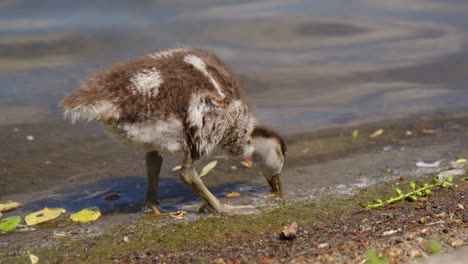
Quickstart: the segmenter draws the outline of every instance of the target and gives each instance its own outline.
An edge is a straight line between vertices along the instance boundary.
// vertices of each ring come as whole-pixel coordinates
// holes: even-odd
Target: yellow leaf
[[[252,167],[251,163],[250,163],[246,161],[241,161],[240,163],[244,166],[248,168],[251,168]]]
[[[4,204],[0,204],[0,212],[4,212],[9,211],[18,207],[22,205],[21,204],[16,202],[11,202]]]
[[[173,218],[179,220],[183,219],[187,213],[187,211],[182,211],[184,210],[180,211],[171,212],[170,215]]]
[[[45,208],[39,211],[30,214],[25,217],[25,221],[27,225],[33,225],[57,218],[59,216],[63,213],[67,211],[66,210],[62,208],[49,208],[45,207]]]
[[[467,160],[463,158],[461,159],[459,159],[455,161],[452,161],[451,164],[462,163],[468,162],[467,161]]]
[[[182,169],[182,166],[181,165],[177,165],[179,166],[174,166],[176,167],[172,168],[171,172],[172,170],[174,172]]]
[[[35,255],[31,253],[28,251],[26,252],[28,253],[31,263],[33,264],[37,264],[39,262],[39,258]]]
[[[371,135],[370,134],[370,138],[373,138],[381,135],[384,131],[384,129],[380,129],[376,131]]]
[[[352,135],[353,137],[357,137],[359,134],[359,130],[354,130],[352,133]]]
[[[205,166],[203,168],[199,176],[202,177],[205,175],[214,168],[217,164],[218,163],[216,159],[215,161],[213,161],[209,163]]]
[[[101,214],[98,208],[86,208],[74,214],[71,214],[70,219],[74,221],[75,222],[87,222],[97,220],[101,215]]]

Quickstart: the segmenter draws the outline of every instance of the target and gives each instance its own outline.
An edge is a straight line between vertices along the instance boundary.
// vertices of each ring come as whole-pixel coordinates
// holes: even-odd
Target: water
[[[14,198],[30,201],[72,188],[78,193],[97,191],[116,179],[114,189],[122,193],[131,193],[129,204],[142,201],[144,193],[144,166],[140,152],[119,146],[107,138],[96,123],[73,125],[63,120],[57,102],[75,89],[86,75],[110,64],[163,48],[185,45],[212,50],[230,64],[239,76],[259,120],[277,129],[288,138],[329,128],[338,128],[414,116],[467,111],[468,96],[468,31],[468,2],[454,0],[441,2],[416,0],[394,1],[304,1],[225,1],[221,4],[211,0],[141,1],[42,1],[38,2],[9,0],[0,3],[0,145],[0,199]],[[194,198],[169,169],[181,162],[172,157],[164,164],[162,176],[171,192],[162,192],[163,198],[174,202]],[[224,186],[264,181],[245,172],[233,174],[226,169],[227,177],[207,177],[208,184],[222,192]],[[132,188],[127,189],[128,179],[134,179]],[[71,202],[75,197],[63,200]]]

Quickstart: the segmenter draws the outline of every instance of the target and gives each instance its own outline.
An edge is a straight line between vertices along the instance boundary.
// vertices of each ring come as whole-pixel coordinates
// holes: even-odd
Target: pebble
[[[425,224],[426,223],[426,219],[423,217],[421,218],[420,218],[418,222],[421,224]]]
[[[463,169],[452,169],[454,170],[449,170],[441,172],[437,175],[437,176],[441,182],[445,181],[446,178],[451,177],[456,177],[464,174],[465,172],[465,170]]]
[[[123,241],[128,243],[129,242],[129,238],[126,236],[124,236],[123,239]]]
[[[31,135],[29,135],[25,138],[29,141],[33,141],[34,139],[35,138]]]

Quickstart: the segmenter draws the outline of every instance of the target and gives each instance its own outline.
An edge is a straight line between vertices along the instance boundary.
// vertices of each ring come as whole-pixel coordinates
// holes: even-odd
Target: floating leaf
[[[178,165],[178,166],[173,167],[171,171],[174,172],[182,169],[182,165]]]
[[[71,214],[70,219],[75,222],[88,222],[96,220],[101,216],[101,213],[98,208],[86,208],[74,214]]]
[[[426,188],[425,193],[427,196],[432,194],[431,190],[427,189]]]
[[[15,229],[20,222],[21,220],[21,216],[10,216],[12,217],[5,218],[0,221],[0,230],[5,231],[11,231]]]
[[[408,184],[410,188],[414,191],[416,187],[416,184],[413,182],[409,182],[409,184]]]
[[[373,138],[381,135],[384,131],[384,129],[380,128],[382,129],[379,129],[376,131],[371,135],[370,134],[370,138]]]
[[[417,194],[415,195],[421,196],[424,194],[420,191],[414,192]]]
[[[354,130],[352,133],[352,135],[353,137],[357,137],[359,134],[359,130]]]
[[[215,160],[211,162],[204,166],[199,176],[202,177],[204,176],[216,166],[218,162],[219,161]]]
[[[49,208],[45,207],[45,208],[39,211],[30,214],[25,217],[25,221],[27,225],[33,225],[57,218],[59,216],[63,213],[67,211],[66,210],[62,208]]]
[[[4,204],[0,204],[0,212],[4,212],[12,210],[20,206],[21,206],[21,204],[16,202],[11,202]]]
[[[28,253],[31,263],[32,264],[37,264],[39,262],[39,258],[37,256],[33,254],[28,251],[26,252]]]
[[[179,211],[171,212],[169,215],[173,218],[179,220],[184,219],[184,218],[187,213],[187,211],[185,211],[181,210],[183,211]]]
[[[409,196],[408,199],[412,201],[417,201],[417,197],[412,195],[413,196]]]
[[[439,181],[438,177],[433,177],[432,182],[435,184],[437,184]]]

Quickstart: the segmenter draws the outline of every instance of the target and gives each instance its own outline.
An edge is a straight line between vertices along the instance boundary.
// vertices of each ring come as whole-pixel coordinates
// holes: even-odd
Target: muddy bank
[[[79,205],[98,205],[105,214],[95,223],[79,225],[70,223],[66,216],[23,232],[19,230],[0,236],[0,263],[27,262],[26,250],[31,251],[47,263],[117,262],[184,262],[189,261],[212,262],[267,262],[277,263],[288,261],[306,262],[310,260],[334,263],[355,263],[363,260],[365,249],[373,248],[392,260],[406,262],[429,254],[424,245],[430,237],[436,238],[447,253],[466,244],[466,209],[458,210],[458,204],[466,205],[466,182],[451,190],[434,190],[434,195],[426,200],[413,203],[403,202],[380,209],[363,212],[359,204],[369,202],[376,198],[387,198],[393,195],[393,187],[405,188],[408,180],[413,179],[418,183],[452,167],[451,161],[468,156],[467,142],[468,122],[464,115],[392,121],[359,127],[351,127],[289,138],[288,160],[284,171],[285,199],[280,200],[269,198],[264,180],[259,176],[247,185],[230,185],[215,192],[222,197],[226,192],[240,191],[243,196],[232,199],[223,198],[223,202],[238,204],[256,204],[260,212],[253,216],[224,216],[200,215],[195,212],[199,201],[189,197],[182,200],[163,200],[163,208],[170,211],[184,209],[190,211],[184,220],[175,220],[168,216],[154,216],[138,212],[142,199],[121,186],[131,186],[134,179],[127,181],[116,179],[111,187],[120,190],[124,197],[132,197],[134,200],[122,199],[112,203],[99,198],[81,199],[105,186],[91,184],[77,185],[72,189],[55,190],[31,204],[3,216],[24,215],[43,206],[64,207],[71,212]],[[220,174],[245,176],[255,174],[254,170],[241,169],[230,171],[231,160],[220,159],[220,165],[206,176],[208,182],[216,177],[227,183],[231,179],[215,176]],[[287,242],[278,239],[278,234],[284,224],[293,220],[300,224],[300,234],[296,240]],[[431,168],[415,166],[416,161],[434,162],[439,160],[441,165]],[[369,136],[382,128],[385,132],[373,138]],[[351,136],[354,130],[359,130],[358,136]],[[424,225],[418,222],[420,218],[426,218]],[[390,236],[382,233],[395,230]]]

